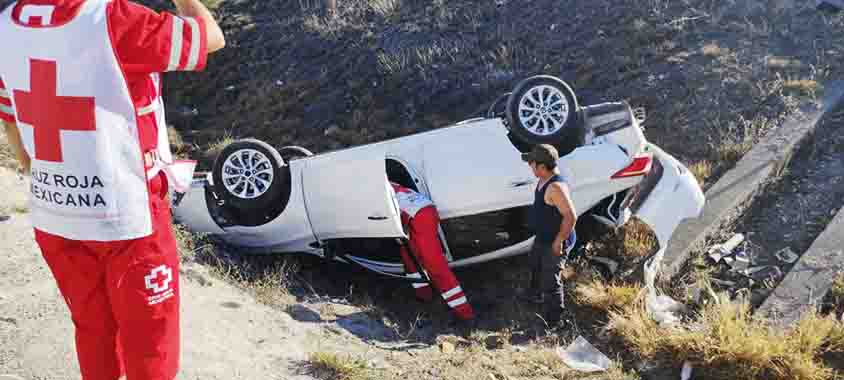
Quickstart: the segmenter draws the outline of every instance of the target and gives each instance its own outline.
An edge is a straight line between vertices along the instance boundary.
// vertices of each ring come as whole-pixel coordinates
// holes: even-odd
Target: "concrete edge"
[[[833,81],[827,85],[824,98],[818,106],[811,104],[804,104],[798,112],[777,128],[771,131],[745,155],[740,160],[735,167],[726,173],[705,193],[706,203],[699,218],[685,220],[678,226],[667,246],[661,269],[664,280],[677,276],[694,251],[701,250],[708,237],[726,225],[735,221],[746,209],[758,193],[763,190],[770,181],[778,177],[787,166],[793,154],[808,136],[813,133],[822,117],[839,103],[844,95],[844,81]]]
[[[803,314],[819,304],[832,286],[838,271],[844,270],[844,207],[842,207],[834,218],[795,264],[785,277],[757,310],[756,314],[770,318],[780,325],[785,326],[796,322]]]

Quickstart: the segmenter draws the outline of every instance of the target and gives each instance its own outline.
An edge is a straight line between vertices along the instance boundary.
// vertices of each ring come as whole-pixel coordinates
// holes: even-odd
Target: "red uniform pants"
[[[76,350],[83,380],[114,380],[125,374],[127,380],[172,380],[178,371],[179,357],[179,262],[176,243],[172,230],[170,210],[166,195],[166,180],[160,175],[151,181],[152,193],[153,235],[128,241],[98,242],[69,240],[35,229],[36,240],[69,308],[75,328]]]
[[[474,318],[474,313],[459,283],[448,265],[438,236],[439,216],[435,207],[430,206],[422,209],[409,221],[410,249],[447,304],[458,318],[466,320]],[[401,250],[403,262],[407,268],[407,272],[412,275],[419,270],[403,246]],[[430,299],[432,290],[423,283],[414,283],[414,287],[419,298]]]

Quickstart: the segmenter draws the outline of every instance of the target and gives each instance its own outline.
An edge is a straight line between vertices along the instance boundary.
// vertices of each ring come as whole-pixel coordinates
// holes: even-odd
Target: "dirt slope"
[[[327,326],[297,321],[287,314],[258,303],[249,295],[227,283],[212,278],[203,267],[196,264],[187,264],[182,267],[183,284],[182,305],[183,350],[181,379],[311,379],[302,366],[310,352],[319,348],[330,348],[340,352],[357,349],[357,345],[342,340],[342,334],[326,333]],[[66,307],[33,239],[32,228],[25,213],[14,212],[10,220],[0,223],[0,375],[15,375],[27,379],[55,380],[78,378],[78,370],[75,358],[72,324]],[[0,207],[24,211],[26,183],[4,168],[0,168],[0,187],[4,192]]]

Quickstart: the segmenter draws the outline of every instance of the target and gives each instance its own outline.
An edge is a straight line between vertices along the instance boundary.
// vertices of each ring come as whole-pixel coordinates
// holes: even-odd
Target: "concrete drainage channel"
[[[752,253],[746,269],[759,269],[766,265],[774,280],[767,285],[774,285],[783,275],[778,270],[792,268],[774,290],[759,291],[751,299],[755,305],[762,305],[758,311],[785,323],[795,320],[812,303],[820,300],[829,289],[844,259],[844,209],[840,210],[844,196],[841,179],[844,165],[840,154],[844,131],[836,125],[820,126],[838,106],[844,95],[844,81],[827,84],[824,98],[819,107],[808,105],[780,127],[772,131],[706,192],[707,203],[700,218],[686,221],[678,228],[668,246],[662,265],[663,278],[676,279],[687,266],[692,254],[705,251],[708,243],[721,243],[729,237],[724,231],[749,232],[747,241],[741,248]],[[795,255],[786,254],[785,246],[794,249]],[[793,266],[782,260],[793,261],[796,255],[800,257]],[[784,220],[774,220],[774,216],[787,215]],[[774,188],[784,191],[768,194]],[[817,179],[822,180],[820,185],[812,184]],[[825,224],[837,213],[831,223]],[[816,139],[810,139],[817,132]]]

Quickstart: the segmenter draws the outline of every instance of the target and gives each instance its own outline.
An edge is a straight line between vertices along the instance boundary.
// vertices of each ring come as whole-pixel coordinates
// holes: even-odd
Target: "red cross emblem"
[[[61,131],[96,131],[95,104],[95,98],[88,97],[57,96],[57,70],[55,61],[48,61],[31,59],[30,86],[31,92],[15,90],[13,94],[19,120],[32,126],[34,131],[35,159],[53,162],[63,162],[61,142]]]

